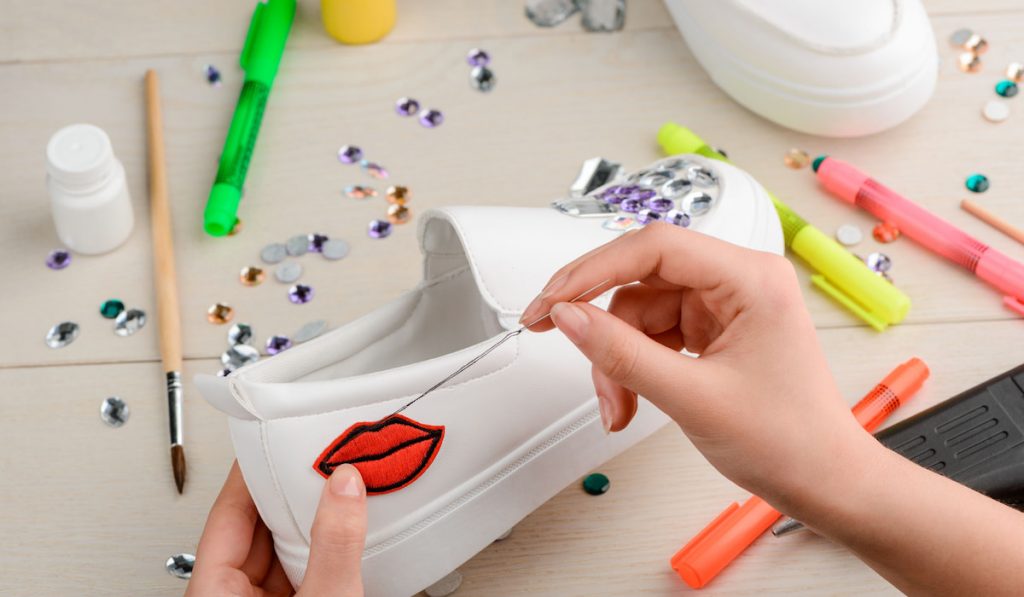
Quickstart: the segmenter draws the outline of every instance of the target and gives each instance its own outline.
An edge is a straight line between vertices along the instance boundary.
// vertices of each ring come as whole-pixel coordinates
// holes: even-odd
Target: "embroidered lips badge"
[[[355,423],[333,441],[316,460],[312,468],[327,479],[336,467],[346,463],[351,464],[358,469],[364,481],[368,495],[389,493],[404,488],[413,482],[429,468],[438,452],[444,437],[444,426],[426,425],[400,415],[393,415],[380,421]]]

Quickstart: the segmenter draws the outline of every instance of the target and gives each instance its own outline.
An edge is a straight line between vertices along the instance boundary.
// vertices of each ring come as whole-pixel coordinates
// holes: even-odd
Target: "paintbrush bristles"
[[[174,478],[178,493],[182,495],[186,477],[186,472],[187,468],[186,463],[184,449],[182,445],[175,444],[171,446],[170,452]]]

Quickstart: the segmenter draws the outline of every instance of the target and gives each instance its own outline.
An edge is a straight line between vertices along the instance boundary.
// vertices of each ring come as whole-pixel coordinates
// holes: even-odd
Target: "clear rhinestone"
[[[274,273],[275,277],[279,282],[289,284],[298,280],[301,276],[303,272],[303,266],[299,263],[294,261],[291,261],[280,264],[276,269]]]
[[[551,206],[562,213],[577,217],[602,217],[614,214],[616,211],[616,206],[603,201],[599,201],[589,198],[582,198],[580,199],[563,199],[552,202]]]
[[[678,210],[672,210],[665,214],[664,219],[667,222],[674,225],[685,228],[689,226],[691,222],[690,216],[685,212]]]
[[[287,249],[285,245],[280,243],[275,243],[266,246],[261,250],[260,255],[262,261],[269,264],[275,264],[284,260],[287,255]]]
[[[66,321],[54,325],[48,332],[46,336],[46,344],[51,348],[61,348],[70,344],[78,337],[80,328],[76,322]]]
[[[345,240],[339,239],[332,239],[323,244],[322,255],[329,260],[338,260],[347,256],[350,250],[350,246]]]
[[[687,172],[687,177],[694,185],[709,188],[717,185],[717,177],[708,169],[702,166],[691,167]]]
[[[306,234],[302,234],[300,235],[296,235],[288,239],[286,246],[287,254],[291,256],[301,256],[307,253],[309,244],[308,235]]]
[[[625,0],[576,0],[582,13],[582,25],[585,30],[593,32],[608,32],[621,30],[624,26],[626,5]]]
[[[602,223],[602,227],[609,230],[618,231],[625,231],[637,227],[637,223],[634,217],[627,215],[618,215],[608,219]]]
[[[134,334],[145,326],[146,320],[146,313],[138,309],[129,309],[120,313],[115,320],[115,333],[120,336],[126,337]]]
[[[170,557],[166,562],[165,566],[169,574],[178,578],[187,580],[191,578],[193,569],[195,562],[195,556],[188,553],[182,553]]]
[[[714,201],[712,197],[706,193],[697,191],[689,194],[683,200],[683,209],[689,214],[694,217],[701,216],[707,213],[713,205]]]
[[[254,337],[254,333],[250,325],[242,323],[235,323],[229,330],[227,336],[229,346],[234,346],[244,344],[249,344]]]
[[[491,69],[485,66],[475,66],[470,73],[470,81],[474,89],[483,92],[490,92],[494,87],[496,83],[496,77]]]
[[[885,254],[878,252],[873,253],[869,254],[865,262],[871,270],[877,273],[886,273],[892,268],[892,260]]]
[[[304,325],[297,331],[293,335],[294,342],[299,343],[306,342],[322,334],[327,328],[327,322],[323,320],[314,320]]]
[[[130,415],[130,410],[126,403],[118,397],[114,396],[107,398],[101,403],[100,412],[101,419],[108,425],[115,428],[123,426],[127,421]]]
[[[228,348],[221,356],[221,362],[228,370],[232,371],[259,360],[260,356],[258,350],[251,346],[244,344],[239,344]]]
[[[427,597],[446,597],[456,592],[463,582],[463,578],[460,572],[453,571],[439,581],[423,590]]]
[[[681,158],[667,158],[657,163],[656,166],[659,170],[669,170],[676,171],[684,169],[691,165],[691,162]]]
[[[631,174],[627,177],[627,181],[633,183],[637,183],[642,177],[646,176],[652,172],[651,170],[645,170],[647,169],[637,171]]]
[[[597,157],[584,160],[575,179],[569,188],[570,196],[574,198],[579,198],[617,179],[622,169],[621,164],[603,158]]]
[[[669,170],[661,169],[652,172],[646,175],[638,181],[639,184],[652,187],[656,187],[666,183],[674,178],[674,172]]]
[[[527,18],[536,25],[542,27],[553,27],[563,22],[576,12],[579,9],[575,0],[526,0],[525,10]]]
[[[661,193],[664,197],[671,199],[677,199],[685,195],[692,190],[692,184],[688,179],[679,179],[671,180],[662,186]]]

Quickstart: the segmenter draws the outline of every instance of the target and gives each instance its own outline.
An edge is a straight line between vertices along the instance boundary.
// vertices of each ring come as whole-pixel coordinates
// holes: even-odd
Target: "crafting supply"
[[[577,0],[526,0],[525,13],[528,19],[536,25],[542,27],[553,27],[563,22],[579,10]]]
[[[359,163],[363,157],[363,151],[359,147],[351,145],[343,145],[338,151],[338,158],[340,162],[347,164]]]
[[[835,236],[838,241],[843,245],[849,247],[859,244],[863,239],[863,234],[860,228],[855,225],[849,224],[843,224],[837,228]]]
[[[607,476],[601,473],[593,473],[582,479],[582,486],[585,492],[591,495],[601,495],[607,492],[610,487],[610,481]]]
[[[389,177],[389,173],[387,169],[381,165],[364,159],[360,163],[361,168],[370,176],[376,179],[385,179]]]
[[[146,101],[151,223],[154,252],[154,273],[161,358],[166,378],[166,388],[169,422],[170,452],[175,483],[179,494],[183,492],[186,476],[186,464],[183,443],[183,415],[182,354],[181,331],[174,256],[172,226],[167,185],[167,176],[158,77],[155,71],[147,70],[145,77],[145,97]],[[143,313],[133,309],[119,314],[117,321],[133,313]],[[139,329],[145,323],[145,314],[136,319]]]
[[[45,338],[47,346],[51,348],[62,348],[70,344],[78,337],[80,328],[77,323],[70,321],[66,321],[54,325],[48,332]]]
[[[905,234],[928,249],[961,266],[1005,294],[1004,304],[1020,315],[1024,315],[1024,265],[970,236],[951,224],[900,195],[848,164],[836,159],[823,156],[815,160],[815,171],[819,180],[825,188],[838,198],[861,207],[879,219],[893,222]]]
[[[620,30],[624,27],[626,4],[625,0],[575,0],[582,13],[581,24],[587,32],[611,32]]]
[[[1001,218],[979,204],[969,199],[963,199],[960,204],[961,208],[965,211],[973,215],[982,221],[1020,243],[1024,245],[1024,230],[1015,226]]]
[[[227,370],[232,371],[259,360],[260,356],[257,349],[246,344],[236,344],[228,348],[221,356],[221,363]]]
[[[484,66],[476,66],[471,69],[470,74],[470,82],[472,87],[477,90],[483,92],[490,92],[496,84],[496,76],[491,68]]]
[[[287,256],[287,249],[286,245],[279,243],[276,243],[265,246],[260,253],[261,260],[269,264],[276,264],[284,260]]]
[[[386,193],[386,199],[388,203],[403,205],[411,199],[411,193],[407,187],[399,185],[394,185],[387,188]]]
[[[811,276],[812,283],[877,330],[882,331],[889,325],[902,321],[911,306],[907,295],[869,270],[866,265],[835,241],[807,222],[774,196],[769,194],[781,221],[786,246],[802,258],[818,273]],[[690,130],[673,123],[665,123],[658,132],[658,142],[668,154],[693,153],[728,162],[724,156],[714,150]]]
[[[254,335],[252,328],[248,324],[240,323],[235,323],[229,330],[227,337],[229,346],[236,346],[242,344],[249,344]]]
[[[117,299],[109,299],[100,305],[100,314],[107,319],[115,319],[125,310],[125,306],[123,302]]]
[[[968,176],[968,177],[965,181],[965,187],[969,190],[975,193],[982,193],[988,190],[990,186],[990,182],[987,176],[975,173]]]
[[[234,312],[233,308],[231,306],[224,303],[215,303],[207,309],[207,319],[211,324],[220,325],[228,322],[233,318]]]
[[[330,239],[326,235],[315,233],[308,234],[308,251],[312,253],[322,253],[324,244]]]
[[[195,556],[188,553],[182,553],[169,557],[165,564],[165,567],[169,574],[178,578],[187,580],[191,578],[193,569],[195,562]]]
[[[377,196],[377,192],[374,188],[361,185],[349,185],[344,189],[344,193],[349,197],[355,199],[365,199],[372,198]]]
[[[222,78],[221,72],[213,64],[206,64],[203,69],[204,75],[207,81],[211,86],[217,87],[221,86]]]
[[[90,124],[74,124],[58,130],[49,140],[46,150],[46,180],[56,232],[62,243],[74,251],[84,254],[99,254],[109,252],[122,244],[130,235],[135,222],[123,165],[113,152],[110,139],[103,130]]]
[[[288,239],[285,245],[286,247],[287,254],[291,256],[301,256],[307,253],[309,249],[309,242],[307,234],[299,234]]]
[[[999,123],[1004,121],[1010,116],[1010,108],[1007,102],[994,99],[986,102],[982,109],[982,114],[985,119],[994,123]]]
[[[962,72],[971,73],[975,73],[980,71],[982,67],[982,62],[979,56],[971,52],[964,52],[958,56],[958,67]]]
[[[452,572],[440,580],[423,590],[427,597],[447,597],[456,592],[463,582],[463,577],[458,570]]]
[[[288,297],[291,302],[295,304],[305,304],[312,300],[314,293],[313,288],[308,285],[298,284],[291,287],[288,292]]]
[[[57,249],[50,252],[47,257],[45,262],[48,268],[55,270],[60,270],[65,268],[71,263],[72,257],[71,253],[69,251],[62,249]]]
[[[901,234],[899,228],[893,224],[888,222],[880,222],[875,225],[872,231],[872,236],[877,242],[887,244],[895,241]]]
[[[621,164],[599,157],[584,160],[575,179],[569,187],[569,197],[580,198],[599,188],[616,180],[622,172]],[[617,192],[612,192],[602,198],[619,196]],[[622,190],[618,186],[615,191]]]
[[[691,588],[701,588],[709,582],[770,527],[782,514],[758,496],[752,496],[741,506],[733,503],[693,538],[670,559],[671,566]],[[912,358],[892,371],[852,408],[853,415],[862,426],[871,431],[886,417],[918,391],[929,374],[928,368],[920,359]]]
[[[130,410],[126,403],[117,396],[108,397],[101,403],[100,410],[101,420],[111,427],[117,428],[123,426],[127,421],[130,415]]]
[[[406,205],[393,204],[388,207],[387,216],[388,221],[393,224],[400,225],[409,222],[413,214]]]
[[[344,240],[335,238],[329,240],[324,244],[322,252],[323,257],[329,260],[338,260],[347,256],[350,250],[349,244]]]
[[[293,335],[294,342],[301,343],[308,341],[322,334],[327,328],[327,322],[323,320],[314,320],[304,325],[297,331]]]
[[[303,272],[302,264],[294,261],[291,261],[280,264],[274,272],[275,277],[279,282],[289,284],[297,281],[301,276]]]
[[[890,271],[892,264],[891,258],[884,254],[879,252],[872,252],[865,260],[865,262],[871,270],[877,273],[886,273]]]
[[[1019,88],[1016,82],[1009,80],[1001,80],[996,84],[995,89],[996,93],[1001,97],[1010,98],[1015,96],[1019,93]]]
[[[962,28],[953,32],[949,37],[949,41],[952,46],[958,48],[963,48],[973,34],[973,30]]]
[[[1016,83],[1021,83],[1024,79],[1024,64],[1017,62],[1013,62],[1008,65],[1005,72],[1007,78]]]
[[[245,73],[245,78],[220,158],[217,174],[207,202],[204,214],[204,229],[211,236],[219,237],[227,235],[235,224],[243,187],[269,94],[281,60],[296,8],[296,0],[264,0],[257,3],[240,57],[240,64]]]
[[[429,128],[434,128],[441,125],[444,121],[444,117],[441,111],[434,109],[423,109],[419,115],[419,121],[422,126]]]
[[[292,341],[287,337],[278,335],[274,335],[267,339],[265,346],[266,351],[268,355],[274,355],[284,351],[293,346]]]
[[[787,153],[784,158],[784,162],[786,166],[792,169],[801,169],[807,167],[810,163],[811,160],[809,155],[806,151],[792,147]]]
[[[144,327],[147,321],[147,317],[144,311],[137,309],[128,309],[123,311],[116,316],[114,330],[117,335],[124,337],[131,336]]]
[[[420,105],[418,101],[412,98],[403,97],[396,100],[395,109],[396,113],[400,116],[406,117],[415,115],[420,110]]]
[[[389,222],[385,220],[375,219],[368,224],[368,235],[372,238],[380,239],[388,237],[393,232],[393,225]]]
[[[240,271],[239,279],[242,284],[246,286],[257,286],[265,280],[266,275],[262,268],[254,266],[247,266]]]
[[[487,66],[490,62],[490,56],[486,51],[479,48],[473,48],[468,52],[466,60],[471,67],[482,66]]]
[[[325,29],[330,36],[343,43],[356,45],[372,43],[380,40],[392,30],[396,19],[396,0],[321,0],[321,15]]]

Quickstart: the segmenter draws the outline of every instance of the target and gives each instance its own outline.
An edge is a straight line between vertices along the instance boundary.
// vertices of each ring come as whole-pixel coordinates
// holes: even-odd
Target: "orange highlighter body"
[[[670,561],[672,568],[691,588],[702,588],[779,519],[781,513],[757,496],[752,496],[741,506],[734,502],[673,556]],[[891,372],[851,409],[856,419],[868,432],[873,432],[887,417],[916,393],[929,375],[929,369],[923,361],[915,357],[900,365]]]

